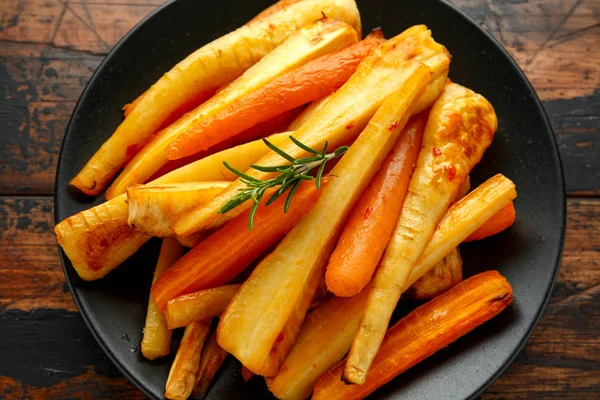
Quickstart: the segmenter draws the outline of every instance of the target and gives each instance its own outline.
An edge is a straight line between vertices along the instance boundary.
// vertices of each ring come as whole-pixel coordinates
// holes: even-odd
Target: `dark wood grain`
[[[53,236],[52,198],[55,169],[64,130],[76,101],[93,72],[114,44],[138,21],[165,0],[2,0],[0,9],[0,398],[17,399],[94,398],[143,398],[140,392],[120,374],[99,348],[84,324],[66,287]],[[600,246],[600,134],[600,5],[597,0],[449,0],[488,30],[505,46],[527,75],[543,102],[556,133],[563,160],[568,189],[574,197],[569,200],[567,238],[559,279],[546,312],[525,349],[504,374],[483,395],[483,399],[600,399]]]

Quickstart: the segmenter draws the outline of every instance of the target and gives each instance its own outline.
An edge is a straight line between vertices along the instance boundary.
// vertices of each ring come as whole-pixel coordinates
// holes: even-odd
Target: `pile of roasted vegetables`
[[[70,183],[88,195],[99,195],[106,187],[106,202],[65,219],[54,228],[59,242],[80,276],[87,281],[102,278],[139,249],[151,236],[164,238],[155,271],[141,349],[148,360],[168,355],[173,329],[186,327],[166,384],[165,397],[172,399],[203,398],[223,360],[231,354],[244,365],[244,376],[262,375],[272,393],[280,399],[359,399],[502,311],[512,302],[512,287],[494,270],[462,280],[461,242],[486,238],[508,228],[515,221],[515,184],[499,173],[471,191],[469,174],[491,143],[498,123],[493,108],[484,97],[447,79],[451,56],[424,25],[413,26],[387,41],[379,29],[361,39],[360,15],[354,0],[281,0],[240,28],[200,48],[178,64],[124,109],[125,120]],[[401,296],[428,301],[388,329],[391,316]]]

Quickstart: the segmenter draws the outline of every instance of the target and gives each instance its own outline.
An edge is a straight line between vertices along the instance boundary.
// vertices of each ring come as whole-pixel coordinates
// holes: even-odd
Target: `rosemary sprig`
[[[264,204],[268,206],[288,191],[284,207],[284,212],[288,211],[294,194],[302,181],[316,179],[316,187],[320,190],[324,168],[327,162],[344,154],[348,150],[347,146],[340,147],[331,153],[327,153],[327,141],[322,150],[318,151],[306,145],[290,135],[290,139],[298,147],[312,155],[308,157],[297,159],[290,155],[267,140],[263,139],[264,143],[271,149],[289,162],[290,164],[278,166],[263,166],[251,164],[251,168],[261,172],[278,173],[275,177],[264,181],[255,178],[233,167],[224,161],[224,166],[237,175],[247,187],[238,189],[239,193],[234,196],[219,209],[218,213],[223,214],[249,200],[254,203],[249,216],[249,230],[253,229],[254,217],[260,203],[268,189],[278,187]],[[318,168],[316,176],[312,175],[313,171]]]

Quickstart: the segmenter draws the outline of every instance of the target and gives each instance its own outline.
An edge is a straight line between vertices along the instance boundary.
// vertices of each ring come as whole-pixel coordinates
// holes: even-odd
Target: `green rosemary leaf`
[[[323,175],[326,164],[327,163],[322,163],[320,166],[316,176],[316,185],[317,189],[321,190],[322,175]]]
[[[325,157],[327,153],[328,146],[328,142],[326,141],[323,148],[321,152],[322,156]]]
[[[320,153],[301,142],[297,139],[292,136],[289,136],[290,139],[295,145],[308,152],[316,155]]]
[[[249,181],[256,182],[261,182],[260,180],[253,177],[244,173],[244,172],[238,170],[230,165],[225,161],[223,161],[223,163],[227,169],[228,169],[235,174],[241,178],[243,178]]]
[[[334,156],[337,157],[338,157],[344,154],[349,148],[348,146],[343,146],[341,147],[340,147],[334,151]]]
[[[317,161],[323,160],[323,156],[319,155],[320,156],[309,157],[298,159],[293,163],[297,164],[305,164]]]
[[[287,213],[291,204],[292,199],[294,194],[299,186],[301,182],[299,179],[294,185],[289,192],[285,202],[284,209],[284,213]]]
[[[250,167],[256,170],[263,172],[281,172],[281,169],[285,166],[272,166],[274,167],[255,165],[257,164],[251,164]]]
[[[249,230],[252,231],[253,229],[254,218],[260,203],[255,203],[252,208],[249,217],[248,222]]]
[[[267,139],[263,138],[263,142],[272,150],[287,160],[291,162],[295,161],[294,157],[293,157],[270,142]]]

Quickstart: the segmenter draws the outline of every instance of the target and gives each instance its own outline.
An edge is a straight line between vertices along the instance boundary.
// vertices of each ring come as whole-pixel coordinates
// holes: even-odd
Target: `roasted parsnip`
[[[442,218],[472,169],[479,161],[491,143],[497,126],[497,120],[493,108],[485,98],[462,86],[452,83],[448,83],[432,107],[423,138],[423,145],[396,228],[387,247],[375,277],[375,281],[362,322],[349,354],[343,377],[353,384],[362,384],[380,345],[394,310],[414,266],[434,232],[436,226]]]
[[[54,227],[57,240],[81,278],[85,280],[95,280],[103,277],[137,251],[151,237],[127,227],[128,211],[127,196],[124,194],[67,218]],[[260,139],[212,155],[177,169],[151,182],[152,184],[161,185],[202,181],[213,181],[234,180],[236,176],[222,164],[226,161],[235,168],[243,170],[266,154],[269,149]],[[268,137],[270,141],[277,145],[288,139],[288,132]],[[193,237],[194,241],[199,238]]]
[[[383,43],[361,62],[352,77],[292,135],[310,148],[321,149],[327,141],[330,148],[349,143],[358,135],[378,108],[389,95],[399,90],[417,66],[423,63],[433,71],[430,83],[415,109],[415,113],[429,106],[439,94],[447,75],[450,59],[448,52],[444,47],[434,41],[429,30],[423,24],[410,28],[399,35]],[[197,231],[209,229],[222,225],[251,206],[249,201],[224,214],[216,214],[221,206],[233,197],[244,184],[238,179],[218,196],[198,208],[181,220],[174,228],[177,233],[184,236]],[[276,153],[271,152],[256,163],[262,166],[279,166],[286,161]],[[308,153],[291,143],[280,147],[294,158],[305,157]],[[272,173],[248,170],[247,174],[258,179],[271,178]]]
[[[450,289],[462,280],[462,260],[458,246],[456,247],[438,263],[408,288],[405,293],[407,298],[419,300],[428,300],[434,298]]]
[[[513,202],[511,202],[495,214],[475,232],[465,239],[465,242],[476,240],[480,240],[499,233],[512,226],[516,219],[516,211]]]
[[[152,360],[169,354],[171,339],[171,330],[167,326],[164,314],[157,308],[152,296],[150,296],[141,345],[141,352],[147,359]],[[159,256],[153,278],[153,282],[183,254],[183,248],[174,238],[165,238],[162,243]]]
[[[321,377],[317,382],[312,399],[317,400],[356,400],[364,398],[378,388],[406,370],[458,339],[498,314],[511,304],[513,299],[512,289],[508,282],[497,271],[488,271],[464,280],[448,291],[416,309],[389,329],[363,385],[348,385],[342,380],[343,362],[334,367]]]
[[[431,269],[439,260],[450,252],[500,210],[518,196],[513,182],[501,174],[496,174],[459,201],[450,207],[436,228],[434,233],[411,273],[406,283],[406,287],[410,286]]]
[[[309,392],[314,383],[313,378],[320,375],[315,373],[329,369],[349,350],[361,320],[372,283],[356,296],[345,298],[334,298],[315,308],[313,312],[308,314],[297,340],[277,375],[272,380],[268,380],[269,386],[275,395],[281,398],[296,398]],[[473,192],[470,200],[450,208],[443,219],[423,254],[427,260],[417,263],[409,281],[411,283],[442,260],[445,254],[486,221],[482,214],[488,215],[509,199],[500,200],[501,194],[513,193],[506,198],[516,195],[513,185],[503,185],[506,189],[497,191],[483,190],[491,184],[487,182]],[[511,182],[504,178],[505,183]],[[320,311],[321,306],[324,310]]]
[[[409,67],[410,73],[402,87],[385,100],[365,129],[331,172],[335,178],[328,184],[316,205],[290,232],[275,249],[256,268],[231,301],[218,326],[218,343],[255,373],[265,376],[275,375],[279,367],[271,355],[272,350],[278,347],[278,341],[289,339],[290,331],[280,336],[290,318],[302,320],[323,277],[326,263],[341,229],[344,220],[359,196],[376,172],[412,113],[431,76],[431,70],[422,64],[417,64],[415,68]],[[400,65],[395,74],[406,73]]]
[[[364,309],[368,294],[368,287],[353,297],[335,297],[326,301],[307,314],[296,341],[277,374],[272,378],[267,379],[268,388],[278,399],[293,400],[303,400],[309,397],[317,380],[324,373],[334,364],[345,356],[351,344],[359,325],[361,315]]]
[[[180,296],[168,301],[164,316],[165,315],[168,328],[173,329],[191,324],[198,321],[206,321],[221,315],[241,285],[239,284],[228,285],[204,290]]]
[[[330,18],[346,22],[352,26],[360,37],[361,31],[360,16],[354,0],[304,0],[275,11],[220,38],[202,47],[180,62],[148,89],[110,139],[102,146],[73,180],[72,184],[89,195],[98,195],[129,158],[127,153],[131,146],[139,148],[144,145],[176,109],[225,83],[232,81],[282,43],[297,30],[319,19],[324,14]],[[123,193],[128,184],[118,193]]]
[[[283,213],[285,197],[282,196],[269,206],[261,205],[254,216],[254,230],[248,231],[248,218],[250,211],[245,212],[217,231],[189,252],[153,285],[152,293],[160,310],[164,310],[168,301],[181,295],[226,284],[240,273],[281,238],[309,212],[323,192],[307,181],[299,187],[287,213]]]
[[[187,326],[180,344],[174,361],[172,365],[167,379],[165,391],[165,398],[172,400],[186,400],[191,394],[195,385],[195,378],[199,365],[202,348],[210,332],[210,328],[206,325],[200,322],[196,322]]]
[[[221,366],[228,354],[228,353],[219,346],[216,339],[216,331],[214,331],[204,346],[202,350],[198,369],[196,373],[195,384],[191,398],[195,400],[200,400],[204,398],[212,382],[213,378]]]
[[[228,186],[229,182],[202,182],[158,185],[154,184],[144,185],[138,185],[128,188],[127,192],[128,210],[128,225],[135,230],[150,236],[161,237],[174,236],[171,226],[175,223],[187,212],[196,206],[209,200]]]
[[[323,18],[295,32],[284,42],[246,71],[242,76],[220,90],[210,99],[202,104],[156,135],[127,165],[123,171],[106,192],[107,200],[125,192],[128,187],[138,183],[144,183],[168,161],[167,154],[167,148],[171,142],[190,128],[206,118],[210,118],[233,104],[242,97],[260,88],[278,76],[322,55],[341,48],[358,40],[356,31],[349,25],[341,21]]]

